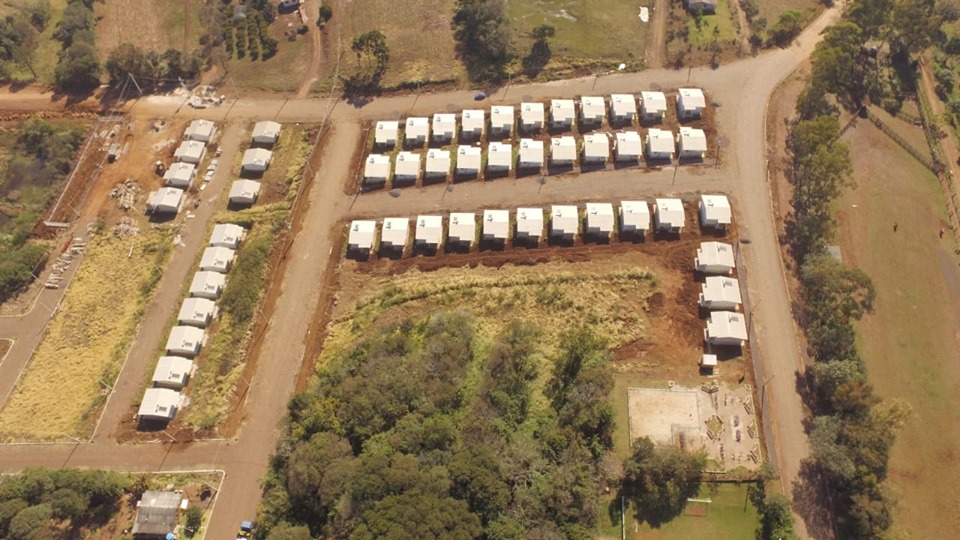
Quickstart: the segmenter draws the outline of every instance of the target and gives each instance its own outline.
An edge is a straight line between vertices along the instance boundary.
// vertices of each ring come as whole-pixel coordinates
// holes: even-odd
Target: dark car
[[[483,92],[479,92],[475,94],[474,98],[476,101],[480,101],[485,99],[487,97],[485,93]]]

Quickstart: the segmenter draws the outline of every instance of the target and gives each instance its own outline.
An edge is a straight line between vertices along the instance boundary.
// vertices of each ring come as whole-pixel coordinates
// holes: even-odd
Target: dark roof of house
[[[177,520],[181,499],[181,494],[172,492],[151,490],[144,493],[139,504],[136,520],[132,531],[134,535],[163,535],[173,532],[177,525]]]

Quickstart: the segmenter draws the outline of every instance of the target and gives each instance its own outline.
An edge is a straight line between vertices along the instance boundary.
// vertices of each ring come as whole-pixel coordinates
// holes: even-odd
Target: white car
[[[212,170],[208,170],[205,175],[203,181],[207,182],[211,181],[215,173],[216,172]]]

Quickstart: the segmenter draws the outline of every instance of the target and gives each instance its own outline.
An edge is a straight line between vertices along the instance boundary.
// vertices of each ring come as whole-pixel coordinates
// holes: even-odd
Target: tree
[[[66,519],[76,521],[80,519],[87,513],[89,502],[85,497],[73,490],[68,488],[63,488],[55,491],[51,494],[50,503],[54,516],[60,519]]]
[[[10,52],[11,59],[19,65],[28,69],[34,78],[37,76],[33,66],[35,53],[39,43],[39,33],[33,24],[25,16],[17,16],[9,19],[10,27],[13,33],[14,45]]]
[[[52,15],[52,10],[49,0],[34,0],[24,6],[24,11],[28,16],[32,24],[38,32],[43,32],[46,28]]]
[[[480,537],[483,531],[478,516],[472,513],[465,502],[451,498],[425,494],[415,489],[396,495],[391,495],[376,503],[360,517],[359,523],[350,538],[354,540],[371,540],[381,538],[443,538],[451,540],[470,540]]]
[[[523,60],[523,67],[528,76],[535,77],[549,61],[552,56],[552,52],[548,41],[555,36],[556,32],[555,27],[549,24],[541,24],[533,29],[529,34],[534,40],[529,53]]]
[[[134,44],[125,42],[112,49],[109,54],[104,66],[110,78],[111,84],[115,85],[124,83],[129,75],[139,78],[151,78],[155,76],[144,50]]]
[[[267,540],[312,540],[309,528],[305,526],[295,526],[285,522],[282,522],[270,530],[270,532],[267,536]]]
[[[775,493],[767,496],[763,505],[761,523],[757,536],[759,540],[796,540],[798,537],[794,530],[794,519],[790,509],[789,500],[781,494]]]
[[[553,377],[550,383],[549,394],[554,400],[554,407],[559,409],[565,400],[567,391],[574,383],[581,370],[586,366],[606,363],[607,357],[607,343],[605,339],[591,331],[588,327],[582,326],[560,335],[559,355],[555,360]]]
[[[76,41],[78,41],[77,36],[85,36],[82,40],[88,40],[87,36],[91,36],[96,24],[96,18],[91,8],[86,6],[81,2],[72,2],[67,5],[53,35],[53,37],[62,43],[64,50],[68,48]]]
[[[328,433],[317,433],[309,441],[298,444],[291,455],[287,466],[286,477],[286,488],[291,498],[312,516],[319,520],[325,520],[328,511],[343,491],[341,474],[344,470],[344,465],[352,455],[350,445],[338,436]]]
[[[780,14],[778,21],[775,25],[770,28],[769,33],[771,42],[780,47],[784,47],[790,44],[795,37],[799,34],[803,27],[802,16],[800,12],[796,10],[787,10]]]
[[[459,0],[453,18],[454,34],[459,55],[466,65],[469,76],[474,80],[498,79],[503,76],[505,66],[511,58],[509,25],[503,0]]]
[[[0,538],[7,538],[10,522],[20,512],[30,506],[28,502],[20,498],[13,498],[0,503]]]
[[[485,522],[492,521],[506,509],[510,503],[511,495],[501,470],[499,458],[493,450],[486,446],[472,446],[454,456],[448,468],[452,484],[451,493],[456,498],[467,501],[471,511],[478,515]]]
[[[637,499],[638,518],[655,527],[672,519],[681,513],[689,498],[696,496],[699,491],[701,479],[701,472],[706,463],[705,455],[701,453],[686,453],[674,447],[657,447],[647,436],[634,441],[632,455],[624,463],[624,488],[628,495]]]
[[[333,15],[333,11],[330,5],[325,3],[319,7],[319,13],[318,17],[317,26],[321,29],[325,27],[326,23],[331,19]]]
[[[75,42],[64,51],[55,69],[54,77],[56,85],[62,90],[71,91],[86,91],[94,88],[99,85],[100,66],[96,49],[92,45],[82,42]]]
[[[556,32],[556,28],[552,25],[546,23],[539,25],[532,30],[530,34],[533,39],[537,41],[541,41],[545,42],[555,36]]]
[[[865,40],[861,28],[853,22],[844,21],[827,28],[824,32],[824,38],[817,46],[812,56],[812,65],[811,78],[823,82],[824,88],[833,93],[848,97],[858,109],[866,90],[865,79],[868,65],[862,59],[861,48]]]
[[[39,540],[45,537],[45,533],[49,526],[53,513],[50,504],[44,503],[22,509],[11,521],[8,528],[8,535],[10,540]]]
[[[363,58],[373,59],[376,63],[372,71],[375,76],[379,77],[385,72],[387,63],[389,59],[389,49],[386,42],[386,38],[382,32],[378,30],[372,30],[354,38],[351,48],[357,56],[358,67],[363,64]]]
[[[185,514],[186,528],[190,531],[196,532],[201,527],[204,513],[202,508],[199,506],[194,504],[189,506]]]
[[[808,322],[819,323],[832,319],[848,322],[852,322],[871,312],[876,296],[876,291],[870,278],[860,269],[847,267],[832,257],[824,255],[818,255],[807,260],[801,269],[801,282],[804,288],[805,306],[805,314]]]

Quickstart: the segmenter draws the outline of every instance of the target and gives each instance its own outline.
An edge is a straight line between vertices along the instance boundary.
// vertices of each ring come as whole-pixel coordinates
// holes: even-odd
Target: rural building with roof
[[[147,388],[144,394],[137,415],[139,419],[151,421],[164,421],[169,422],[175,418],[181,403],[182,399],[180,392],[167,388]]]
[[[670,131],[653,128],[648,130],[647,136],[646,147],[647,157],[652,160],[672,160],[675,152],[675,141],[673,135]]]
[[[566,130],[572,128],[576,115],[574,99],[555,99],[551,101],[550,116],[551,127],[554,129],[561,129]]]
[[[221,223],[214,226],[209,242],[209,246],[222,247],[232,249],[236,249],[245,235],[246,231],[242,226],[230,223]]]
[[[513,106],[496,105],[491,107],[490,122],[490,135],[502,138],[508,138],[512,136],[515,119],[515,111]]]
[[[612,94],[610,102],[610,118],[612,123],[625,124],[631,124],[637,116],[637,103],[634,95],[628,94]]]
[[[192,373],[194,365],[192,360],[183,357],[175,356],[162,356],[159,359],[151,380],[154,386],[160,388],[166,388],[178,390],[184,387],[187,383]]]
[[[605,133],[590,133],[583,136],[583,151],[582,159],[583,163],[601,164],[606,163],[609,158],[610,146],[609,136]]]
[[[174,157],[179,161],[195,164],[199,164],[205,153],[206,148],[204,143],[196,140],[188,140],[182,142],[174,152]]]
[[[699,204],[699,211],[701,226],[708,228],[724,229],[732,223],[732,213],[730,203],[728,199],[725,195],[717,195],[701,194]]]
[[[204,143],[210,142],[213,137],[215,130],[215,124],[210,121],[202,119],[192,120],[185,130],[184,137],[187,140],[198,141]]]
[[[545,108],[543,102],[525,102],[520,104],[520,122],[522,130],[526,133],[535,133],[543,130],[545,119]]]
[[[679,234],[685,225],[685,214],[683,204],[680,199],[672,198],[656,198],[654,206],[654,218],[656,230],[660,232]]]
[[[192,163],[180,162],[172,163],[163,176],[165,186],[184,189],[189,188],[195,177],[196,169],[196,165]]]
[[[255,124],[252,133],[252,143],[259,144],[274,145],[278,140],[281,129],[281,124],[273,121],[260,121]]]
[[[575,163],[577,155],[577,147],[576,140],[571,135],[551,138],[551,153],[550,160],[551,166],[570,166]]]
[[[476,214],[467,212],[450,213],[448,227],[447,242],[454,244],[471,245],[475,242],[476,236]]]
[[[550,233],[552,237],[571,241],[575,239],[579,232],[579,211],[576,205],[553,205],[551,208],[551,228]]]
[[[748,336],[744,316],[740,313],[729,311],[715,311],[711,313],[704,331],[704,338],[707,343],[711,345],[722,346],[735,346],[742,347],[748,340]]]
[[[197,271],[194,275],[189,288],[189,295],[193,297],[213,299],[218,299],[225,284],[226,278],[224,274],[216,272],[204,271]]]
[[[394,147],[398,141],[399,133],[399,121],[378,121],[375,126],[374,144],[379,147]]]
[[[486,171],[493,173],[508,173],[513,168],[513,147],[509,144],[498,142],[492,142],[488,145],[487,156],[487,160]]]
[[[702,114],[706,107],[706,100],[703,91],[698,88],[680,88],[678,92],[677,103],[677,108],[678,118],[682,120],[702,118]]]
[[[272,159],[272,151],[262,148],[250,148],[245,151],[242,158],[242,170],[252,172],[263,172],[268,169]]]
[[[609,203],[586,203],[586,224],[585,235],[597,238],[609,238],[614,230],[614,218],[613,205]]]
[[[364,255],[369,254],[374,245],[376,233],[376,221],[370,220],[355,220],[350,223],[347,244],[348,253]]]
[[[616,132],[615,147],[615,157],[616,161],[623,163],[629,162],[634,163],[638,163],[643,154],[643,144],[639,133],[635,131]]]
[[[237,180],[232,183],[228,198],[231,205],[253,205],[257,200],[261,186],[259,182],[245,179]]]
[[[707,139],[704,130],[684,126],[680,128],[678,137],[679,159],[703,159],[707,151]]]
[[[718,274],[727,275],[732,273],[736,266],[733,248],[730,244],[713,241],[702,242],[696,253],[696,257],[694,263],[695,270],[708,274]]]
[[[702,308],[713,310],[717,310],[734,311],[738,310],[742,302],[739,281],[735,278],[724,276],[707,276],[704,283],[701,286],[701,292],[699,296],[699,303]]]
[[[535,169],[539,171],[544,166],[544,144],[542,140],[528,139],[521,139],[519,145],[519,154],[518,169]]]
[[[509,238],[509,228],[510,220],[508,210],[493,209],[484,210],[483,217],[482,236],[483,240],[503,243]]]
[[[168,187],[164,187],[149,194],[146,204],[146,209],[148,214],[175,214],[179,212],[184,198],[184,190],[179,188]]]
[[[421,147],[428,141],[430,134],[430,120],[426,117],[410,117],[406,119],[404,137],[404,147]]]
[[[651,228],[651,214],[649,208],[648,203],[644,201],[622,201],[619,209],[620,227],[620,232],[622,235],[643,237],[647,231]]]
[[[641,103],[640,112],[642,120],[650,122],[658,122],[662,121],[667,110],[666,96],[663,92],[655,91],[645,91],[641,93]]]
[[[144,492],[140,500],[137,504],[137,513],[131,533],[135,539],[160,539],[165,540],[176,533],[178,528],[178,519],[182,496],[177,492],[148,490]]]

